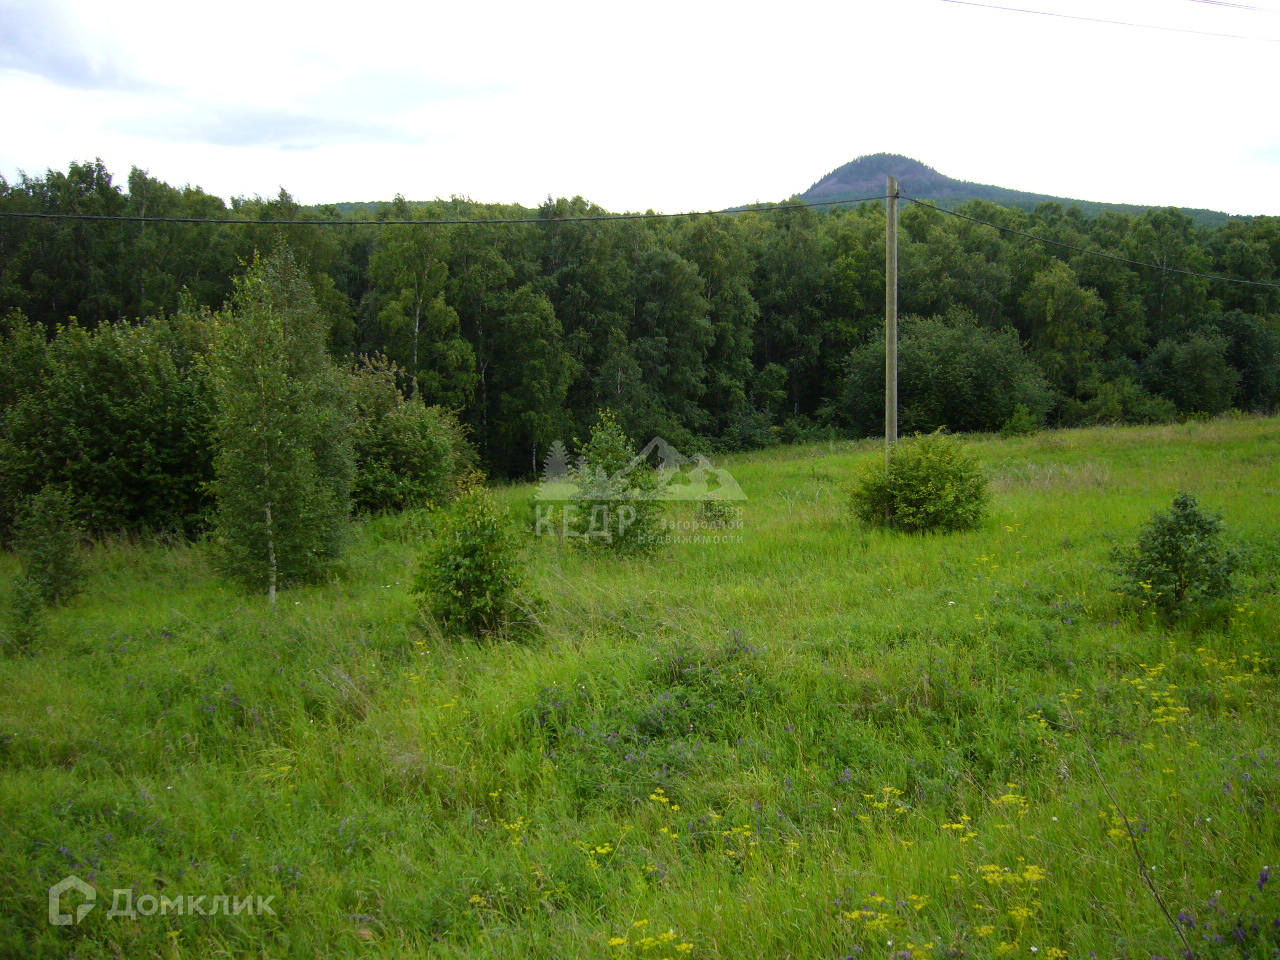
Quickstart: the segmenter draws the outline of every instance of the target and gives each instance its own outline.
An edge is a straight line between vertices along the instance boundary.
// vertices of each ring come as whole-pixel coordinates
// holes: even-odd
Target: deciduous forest
[[[713,216],[495,224],[486,220],[608,217],[609,212],[579,197],[550,199],[535,209],[460,199],[304,208],[288,194],[226,202],[195,187],[173,187],[136,168],[119,184],[99,160],[0,185],[0,212],[226,219],[218,224],[4,218],[0,223],[0,313],[6,325],[0,359],[0,439],[6,459],[0,494],[8,510],[74,459],[99,504],[121,501],[104,523],[122,526],[188,525],[207,508],[211,385],[203,363],[211,317],[226,306],[253,258],[287,246],[312,292],[329,351],[339,364],[384,354],[398,368],[404,397],[457,418],[491,476],[531,477],[553,440],[582,437],[601,408],[614,410],[627,434],[717,452],[880,431],[883,405],[884,203],[811,208],[798,202]],[[1206,230],[1176,208],[1092,216],[1048,202],[1029,213],[976,199],[957,210],[971,218],[1115,258],[1048,244],[906,202],[901,211],[901,430],[995,431],[1016,417],[1046,425],[1159,422],[1226,410],[1272,411],[1280,398],[1280,288],[1269,286],[1280,264],[1280,218],[1238,218]],[[435,226],[395,224],[403,220],[475,221]],[[385,221],[318,226],[313,220]],[[130,444],[138,467],[124,469]]]

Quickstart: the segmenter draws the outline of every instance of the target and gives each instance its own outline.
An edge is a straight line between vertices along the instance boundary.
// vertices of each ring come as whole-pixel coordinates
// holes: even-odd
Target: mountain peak
[[[839,167],[819,180],[803,194],[803,198],[811,202],[838,200],[860,196],[882,196],[886,186],[886,176],[891,175],[898,179],[900,187],[904,193],[934,197],[947,196],[957,193],[956,188],[968,186],[941,174],[933,168],[917,160],[902,155],[887,153],[879,153],[860,157]]]
[[[1076,200],[954,179],[915,159],[892,153],[878,153],[860,157],[839,167],[820,179],[800,196],[809,203],[835,203],[852,202],[864,197],[881,197],[885,193],[887,175],[895,176],[903,194],[951,209],[969,200],[984,199],[1006,206],[1032,210],[1044,202],[1058,203],[1064,207],[1077,206],[1087,215],[1094,216],[1108,209],[1137,216],[1151,207]],[[1220,226],[1228,221],[1227,215],[1216,211],[1182,208],[1199,226]]]

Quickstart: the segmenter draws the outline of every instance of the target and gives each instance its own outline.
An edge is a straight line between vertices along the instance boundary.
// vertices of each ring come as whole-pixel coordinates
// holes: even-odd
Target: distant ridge
[[[1046,201],[1066,207],[1078,206],[1086,216],[1095,217],[1107,210],[1136,216],[1159,207],[1072,199],[959,180],[947,176],[920,161],[898,154],[878,153],[860,157],[833,170],[808,188],[799,198],[810,203],[835,203],[852,202],[858,198],[884,196],[887,174],[896,177],[904,194],[934,203],[945,209],[954,209],[969,200],[983,199],[1005,206],[1031,211]],[[389,200],[311,205],[305,209],[318,212],[330,210],[344,217],[358,215],[374,219],[392,204]],[[1180,207],[1200,227],[1224,226],[1231,218],[1226,212]],[[437,209],[436,217],[448,210],[450,215],[467,217],[474,203],[455,199],[430,201]],[[535,216],[537,210],[518,205],[508,205],[512,215]],[[728,207],[724,212],[739,212],[753,205]]]
[[[968,200],[983,199],[1005,206],[1031,210],[1045,202],[1059,203],[1065,207],[1078,206],[1086,215],[1095,216],[1107,210],[1136,215],[1157,207],[1078,200],[1039,194],[953,179],[917,160],[897,154],[880,153],[860,157],[843,165],[820,179],[799,196],[809,202],[834,202],[884,194],[887,174],[895,176],[903,193],[924,200],[929,200],[946,209],[953,209]],[[1182,208],[1200,227],[1223,226],[1230,219],[1227,213],[1195,208]]]

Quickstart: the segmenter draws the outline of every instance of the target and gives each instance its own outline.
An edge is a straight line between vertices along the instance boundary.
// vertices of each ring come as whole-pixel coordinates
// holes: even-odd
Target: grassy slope
[[[1017,441],[971,440],[994,478],[993,515],[977,533],[920,539],[859,530],[845,515],[845,478],[877,445],[787,448],[725,461],[748,495],[740,543],[678,545],[647,561],[606,561],[543,540],[530,546],[532,579],[544,602],[545,637],[533,643],[446,643],[416,623],[408,588],[414,523],[403,517],[366,524],[336,583],[284,592],[279,614],[217,582],[197,549],[114,546],[97,552],[89,591],[52,619],[49,644],[33,656],[0,658],[0,955],[163,956],[787,957],[912,956],[1173,956],[1181,946],[1139,875],[1119,807],[1128,817],[1170,912],[1193,914],[1196,951],[1237,951],[1233,922],[1275,936],[1278,884],[1257,888],[1260,868],[1280,860],[1280,770],[1275,752],[1280,419],[1252,419],[1168,427],[1060,432]],[[1167,630],[1124,608],[1102,569],[1110,545],[1185,486],[1225,514],[1232,536],[1251,550],[1240,597],[1213,616]],[[146,895],[272,895],[277,916],[107,918],[110,896],[78,926],[54,929],[46,922],[45,888],[68,874]],[[523,513],[528,489],[503,493]]]

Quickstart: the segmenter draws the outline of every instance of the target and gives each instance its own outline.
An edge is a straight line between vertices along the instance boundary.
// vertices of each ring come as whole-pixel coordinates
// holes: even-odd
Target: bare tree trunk
[[[413,390],[415,398],[419,393],[418,384],[418,346],[420,325],[421,307],[421,297],[415,299],[413,330]]]
[[[269,597],[271,606],[274,610],[276,606],[277,578],[277,565],[274,541],[274,533],[270,501],[268,501],[265,508],[268,544],[269,574]]]
[[[478,362],[480,399],[479,404],[481,416],[481,436],[480,441],[482,457],[487,457],[489,449],[488,444],[487,364],[489,359],[482,354]],[[477,322],[477,343],[484,344],[484,327],[483,318]]]

